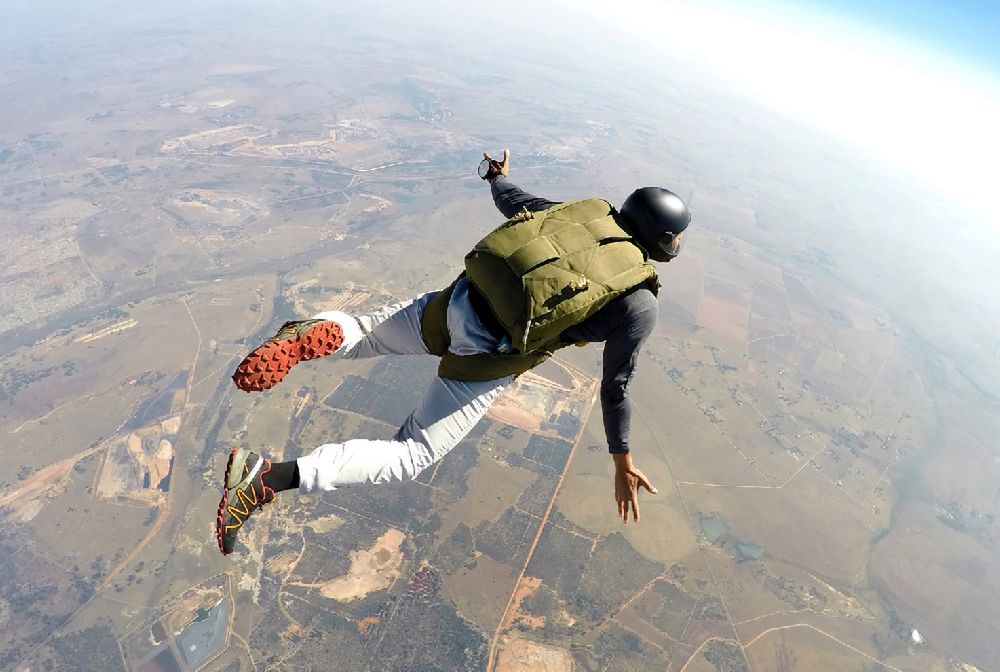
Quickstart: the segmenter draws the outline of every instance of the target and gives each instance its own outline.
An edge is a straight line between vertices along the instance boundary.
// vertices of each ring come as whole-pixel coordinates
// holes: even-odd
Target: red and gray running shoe
[[[224,491],[219,505],[216,524],[219,549],[225,555],[231,554],[235,545],[236,537],[243,524],[253,513],[274,500],[275,496],[274,489],[266,485],[262,477],[271,470],[271,461],[243,448],[233,448],[226,467],[224,482]]]
[[[238,388],[247,392],[267,390],[281,381],[294,365],[301,361],[314,359],[334,353],[343,343],[343,331],[338,323],[326,320],[312,319],[301,321],[290,321],[285,323],[277,334],[246,357],[237,368],[232,378]]]

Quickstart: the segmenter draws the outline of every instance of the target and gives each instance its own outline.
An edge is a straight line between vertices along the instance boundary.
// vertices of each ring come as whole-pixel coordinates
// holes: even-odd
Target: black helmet
[[[673,192],[659,187],[646,187],[635,190],[625,201],[619,213],[623,215],[625,227],[652,259],[666,263],[679,254],[680,246],[677,236],[686,229],[691,220],[691,214],[683,200]]]

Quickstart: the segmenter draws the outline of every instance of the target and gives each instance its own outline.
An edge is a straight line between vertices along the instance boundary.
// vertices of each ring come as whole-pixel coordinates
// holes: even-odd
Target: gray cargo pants
[[[300,478],[299,493],[330,491],[341,485],[368,483],[372,484],[411,479],[428,466],[439,460],[460,442],[482,418],[513,377],[484,382],[466,382],[435,377],[430,383],[418,406],[404,422],[392,440],[353,439],[340,443],[324,444],[297,460]],[[320,313],[315,318],[336,321],[344,330],[344,344],[332,357],[355,359],[391,354],[400,355],[430,355],[421,335],[421,318],[424,308],[435,293],[426,293],[414,299],[383,308],[368,315],[353,317],[337,310]],[[448,325],[453,351],[470,352],[488,347],[489,336],[484,347],[484,331],[467,300],[453,296],[448,312]]]

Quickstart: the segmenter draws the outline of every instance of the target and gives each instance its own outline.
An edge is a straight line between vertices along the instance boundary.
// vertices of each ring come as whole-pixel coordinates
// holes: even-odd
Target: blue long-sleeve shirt
[[[635,371],[641,346],[653,331],[658,315],[658,302],[652,291],[644,284],[611,301],[585,321],[563,332],[562,339],[571,342],[604,342],[603,373],[600,395],[605,431],[610,453],[629,453],[629,434],[631,415],[631,406],[628,396],[628,387]],[[496,206],[504,216],[510,218],[525,208],[531,211],[543,210],[559,203],[528,194],[501,175],[491,180],[491,192]]]

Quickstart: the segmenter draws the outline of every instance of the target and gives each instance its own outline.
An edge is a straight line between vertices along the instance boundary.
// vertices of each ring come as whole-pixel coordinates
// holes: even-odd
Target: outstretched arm
[[[493,167],[485,179],[490,182],[492,197],[497,208],[505,217],[510,218],[524,209],[534,212],[541,211],[559,203],[535,196],[519,188],[507,179],[509,168],[509,151],[504,149],[503,160],[498,162],[492,159],[488,154],[484,154],[484,158],[492,162]]]
[[[658,314],[658,302],[653,293],[646,287],[640,287],[612,301],[585,321],[565,331],[562,335],[563,341],[578,342],[605,342],[603,357],[603,375],[600,394],[606,436],[611,453],[629,453],[629,432],[631,409],[627,390],[636,368],[640,349],[654,329]]]
[[[619,515],[627,522],[630,509],[635,521],[639,520],[637,502],[638,488],[643,487],[655,495],[656,490],[632,463],[629,444],[629,434],[631,415],[631,404],[628,397],[628,386],[634,374],[641,346],[652,332],[658,313],[657,299],[648,289],[640,288],[611,302],[584,322],[564,332],[563,339],[574,341],[605,341],[603,360],[603,376],[600,393],[606,437],[615,465],[615,494]]]
[[[544,210],[559,203],[535,196],[521,189],[508,180],[505,176],[499,176],[491,181],[491,191],[496,207],[505,217],[510,218],[524,209],[534,212]]]

